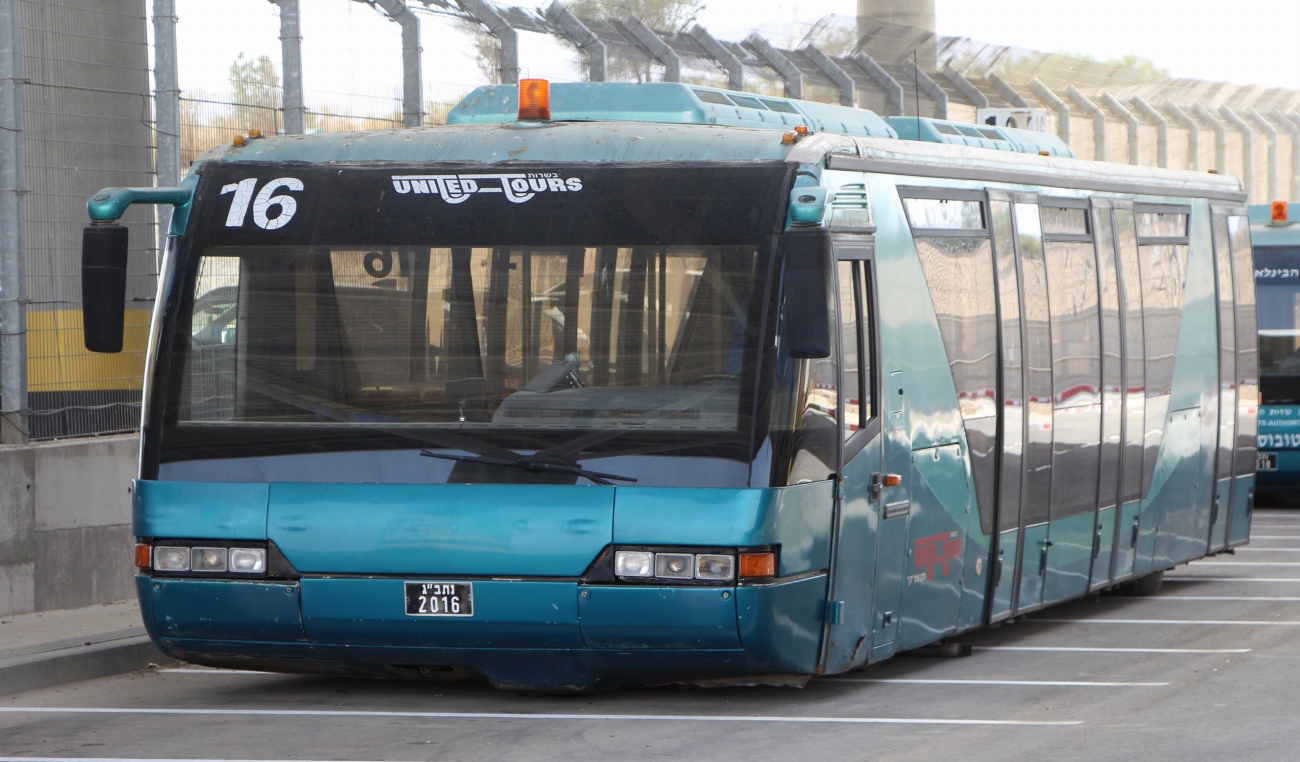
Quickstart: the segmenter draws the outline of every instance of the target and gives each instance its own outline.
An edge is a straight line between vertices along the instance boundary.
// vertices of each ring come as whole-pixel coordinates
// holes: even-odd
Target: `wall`
[[[0,447],[0,616],[54,609],[71,608],[132,597],[131,480],[136,473],[138,436],[129,435],[27,445]]]

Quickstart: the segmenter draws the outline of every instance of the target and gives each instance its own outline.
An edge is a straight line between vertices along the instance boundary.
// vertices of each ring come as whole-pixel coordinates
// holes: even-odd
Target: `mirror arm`
[[[182,235],[188,222],[189,213],[198,179],[198,173],[192,171],[178,187],[115,187],[102,189],[87,202],[87,212],[93,224],[111,224],[120,219],[132,204],[172,205],[175,210],[172,216],[170,235]]]

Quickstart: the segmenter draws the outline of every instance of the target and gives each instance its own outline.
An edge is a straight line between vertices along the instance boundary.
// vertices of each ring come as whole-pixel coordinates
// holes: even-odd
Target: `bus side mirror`
[[[100,353],[119,353],[123,347],[128,250],[128,229],[121,225],[92,225],[83,228],[82,271],[82,302],[84,339],[87,350]]]
[[[816,359],[829,357],[831,353],[830,302],[833,292],[830,284],[833,260],[830,233],[824,228],[789,230],[784,237],[784,277],[783,288],[784,338],[789,356],[796,359]]]

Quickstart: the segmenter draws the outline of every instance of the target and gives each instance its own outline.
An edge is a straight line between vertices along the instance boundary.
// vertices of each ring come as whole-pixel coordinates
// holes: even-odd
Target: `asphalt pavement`
[[[638,687],[582,698],[531,698],[477,684],[366,681],[168,666],[0,697],[0,761],[40,759],[261,760],[600,760],[702,759],[991,760],[1287,760],[1300,758],[1292,737],[1300,692],[1300,511],[1259,510],[1250,546],[1170,571],[1163,591],[1151,598],[1094,597],[1039,612],[1025,620],[964,636],[975,650],[966,658],[900,656],[862,672],[814,680],[805,688]]]

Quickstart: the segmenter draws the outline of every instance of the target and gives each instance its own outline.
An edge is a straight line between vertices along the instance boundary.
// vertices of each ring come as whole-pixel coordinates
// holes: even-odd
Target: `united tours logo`
[[[508,174],[476,174],[410,175],[392,176],[393,187],[398,194],[428,194],[440,196],[447,204],[460,204],[477,194],[503,194],[511,203],[523,203],[531,200],[539,193],[564,192],[580,192],[583,188],[581,179],[576,177],[561,178],[557,173],[512,173]]]

